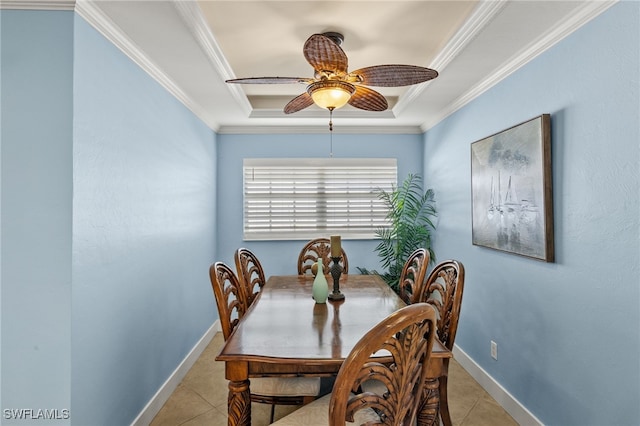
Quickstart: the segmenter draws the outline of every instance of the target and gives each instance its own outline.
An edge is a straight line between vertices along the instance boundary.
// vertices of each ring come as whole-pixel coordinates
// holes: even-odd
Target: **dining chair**
[[[399,279],[399,297],[407,304],[411,304],[417,301],[424,282],[430,259],[429,252],[424,248],[419,248],[413,251],[405,263]]]
[[[424,248],[418,248],[411,253],[403,266],[399,280],[399,297],[408,305],[415,303],[420,296],[429,262],[430,256],[428,251]],[[384,384],[377,380],[372,379],[364,381],[361,385],[361,389],[365,392],[381,393],[384,388]]]
[[[298,275],[313,274],[312,268],[319,258],[321,258],[323,262],[323,270],[325,274],[329,274],[330,268],[332,261],[330,255],[330,238],[317,238],[307,242],[300,252],[298,258]],[[348,259],[344,248],[341,248],[342,260],[341,258],[340,264],[343,269],[342,274],[348,274]]]
[[[266,282],[264,271],[262,266],[256,255],[250,250],[246,248],[238,248],[234,254],[234,259],[238,278],[245,295],[246,305],[246,310],[250,307]]]
[[[437,323],[438,327],[437,331],[439,339],[448,350],[453,350],[461,307],[464,285],[465,270],[461,262],[454,260],[447,260],[437,264],[428,276],[417,300],[431,304],[436,310],[438,320]],[[440,413],[443,425],[448,426],[452,425],[448,404],[447,389],[447,374],[445,373],[439,380],[440,406]],[[444,371],[448,372],[449,358],[444,358],[443,363]]]
[[[270,418],[272,423],[276,405],[302,405],[312,402],[320,393],[320,378],[312,377],[295,377],[291,378],[273,377],[250,378],[251,402],[270,404],[271,408]],[[225,342],[237,326],[244,315],[249,304],[245,301],[245,292],[233,270],[223,262],[216,262],[210,266],[209,273],[219,315],[223,334]]]
[[[274,423],[277,426],[321,425],[369,424],[400,425],[406,426],[415,424],[418,408],[422,395],[429,361],[436,332],[436,313],[432,305],[425,303],[417,303],[402,308],[394,312],[371,329],[357,342],[341,366],[331,393],[297,410]],[[381,393],[369,392],[358,393],[361,383],[370,379],[377,380],[384,384]],[[388,352],[389,356],[379,360],[372,359],[371,355],[380,351]]]
[[[233,271],[229,269],[227,265],[221,262],[217,262],[210,266],[209,275],[217,306],[224,339],[226,341],[229,337],[243,316],[246,310],[243,291]]]

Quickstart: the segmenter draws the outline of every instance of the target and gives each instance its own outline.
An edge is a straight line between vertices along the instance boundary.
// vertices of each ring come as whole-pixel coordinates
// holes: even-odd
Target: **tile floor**
[[[153,420],[150,426],[225,426],[227,422],[227,383],[224,377],[224,364],[214,360],[224,342],[221,332],[217,334]],[[449,402],[452,419],[454,426],[511,426],[517,424],[480,386],[454,359],[449,366]],[[252,404],[252,426],[268,425],[270,407],[264,404]],[[296,407],[278,406],[275,413],[277,419],[296,409]]]

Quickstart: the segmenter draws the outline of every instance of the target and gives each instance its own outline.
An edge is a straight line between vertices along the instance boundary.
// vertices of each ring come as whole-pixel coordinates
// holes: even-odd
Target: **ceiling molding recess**
[[[185,2],[181,1],[172,3],[179,13],[183,21],[190,30],[195,39],[200,46],[208,60],[224,81],[225,80],[236,78],[217,41],[212,33],[200,8],[196,2]],[[252,110],[252,106],[243,91],[240,85],[229,85],[229,89],[236,100],[246,115],[250,114]]]
[[[503,9],[506,4],[505,2],[490,2],[481,2],[470,16],[436,57],[427,67],[433,69],[438,70],[439,73],[443,73],[446,68],[472,40],[474,40],[477,36],[496,15]],[[398,102],[394,108],[395,113],[399,113],[417,97],[424,91],[430,82],[415,86],[409,89],[405,95]]]
[[[580,9],[571,18],[566,20],[552,32],[533,43],[494,72],[491,78],[482,81],[455,101],[446,109],[421,126],[422,131],[427,131],[449,116],[475,99],[550,48],[619,1],[620,0],[602,0],[604,1],[583,2]]]
[[[126,36],[122,30],[89,1],[81,0],[42,0],[38,1],[20,0],[0,0],[0,9],[15,10],[74,10],[99,32],[167,90],[213,130],[220,133],[323,133],[327,129],[323,126],[220,126],[216,123],[211,123],[206,120],[206,111],[188,96],[134,43]],[[481,82],[460,97],[438,115],[418,126],[350,126],[334,131],[334,133],[419,133],[427,131],[452,114],[472,101],[548,49],[584,25],[620,0],[584,1],[580,10],[550,33],[533,43],[494,72],[492,77]],[[465,45],[469,43],[488,22],[499,13],[503,6],[502,2],[482,2],[479,6],[438,56],[432,62],[434,69],[443,70]],[[233,76],[230,66],[225,60],[215,39],[206,25],[199,7],[188,2],[176,2],[175,7],[192,30],[194,35],[221,76]],[[426,84],[411,89],[407,94],[407,99],[400,99],[394,110],[401,111],[409,101],[427,87]],[[239,89],[231,88],[234,96],[246,111],[252,110],[248,100]]]
[[[316,125],[312,126],[236,126],[221,126],[217,133],[220,134],[321,134],[325,133],[330,137],[330,132],[327,124],[320,126]],[[339,126],[334,124],[333,134],[420,134],[424,133],[419,126],[373,126],[369,125],[365,126]]]
[[[84,1],[77,1],[75,11],[109,41],[113,44],[184,105],[213,130],[217,132],[217,124],[206,121],[206,110],[197,103],[190,97],[165,73],[152,61],[148,57],[122,30],[119,26],[115,23],[99,9],[90,2]]]

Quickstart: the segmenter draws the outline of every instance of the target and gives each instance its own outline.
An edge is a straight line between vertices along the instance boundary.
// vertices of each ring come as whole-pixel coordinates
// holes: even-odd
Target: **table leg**
[[[428,426],[439,425],[439,405],[440,401],[439,386],[439,379],[437,378],[428,378],[425,383],[421,405],[418,410],[417,422],[418,426]]]
[[[241,381],[229,381],[228,408],[228,426],[251,426],[251,403],[249,387],[249,380],[243,380]]]

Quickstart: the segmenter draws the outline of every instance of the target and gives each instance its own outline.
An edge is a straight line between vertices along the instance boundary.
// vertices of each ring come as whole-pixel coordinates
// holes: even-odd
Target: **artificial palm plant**
[[[420,175],[410,173],[400,186],[392,188],[390,192],[381,189],[376,193],[389,209],[387,216],[389,227],[381,228],[376,231],[376,236],[380,241],[375,250],[381,259],[381,266],[387,270],[381,274],[376,271],[369,271],[364,268],[358,268],[361,273],[378,273],[393,290],[398,291],[399,280],[404,264],[412,252],[416,249],[422,247],[429,251],[431,262],[435,261],[435,255],[431,247],[431,233],[435,226],[432,220],[436,215],[434,192],[431,188],[423,193]]]

